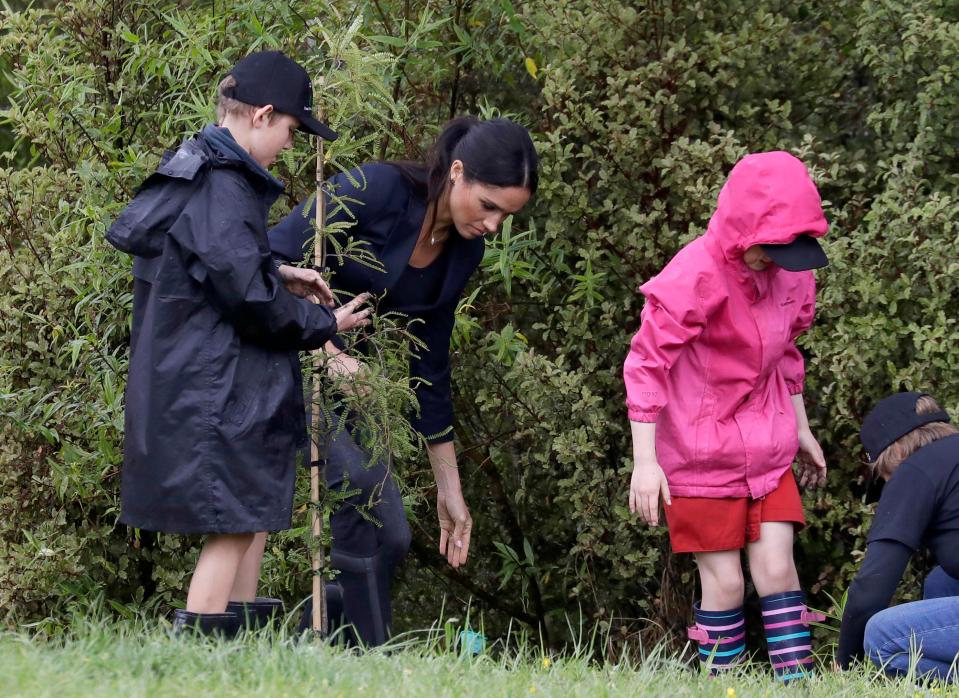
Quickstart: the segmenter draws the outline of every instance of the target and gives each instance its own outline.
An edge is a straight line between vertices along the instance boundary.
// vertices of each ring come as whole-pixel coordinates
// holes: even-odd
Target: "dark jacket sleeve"
[[[379,226],[371,225],[380,218],[402,175],[390,165],[377,163],[363,166],[331,177],[325,184],[326,214],[326,224],[332,237],[338,236],[345,241],[346,236],[355,235],[375,245],[380,244]],[[315,197],[310,197],[299,204],[269,232],[269,243],[274,255],[281,261],[299,263],[310,252],[314,237]]]
[[[201,196],[194,196],[170,232],[184,252],[188,272],[203,288],[210,301],[246,340],[277,350],[306,350],[320,347],[336,334],[336,321],[330,309],[300,298],[287,291],[280,280],[267,244],[262,224],[256,223],[260,213],[244,202],[253,202],[255,194],[238,182],[235,174],[214,172],[208,179]]]
[[[854,659],[862,658],[865,627],[871,617],[888,606],[913,551],[903,543],[887,540],[878,540],[868,545],[865,558],[859,571],[849,589],[842,619],[837,660],[845,670]]]
[[[425,315],[422,322],[412,323],[411,333],[423,342],[424,347],[415,348],[410,367],[411,382],[416,393],[420,408],[419,414],[411,419],[412,426],[430,443],[441,443],[453,440],[453,414],[451,386],[450,341],[455,319],[455,302],[441,307]]]

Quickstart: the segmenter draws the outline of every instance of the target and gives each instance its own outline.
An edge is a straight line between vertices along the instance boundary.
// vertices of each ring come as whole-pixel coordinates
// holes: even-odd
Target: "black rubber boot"
[[[346,619],[355,629],[357,635],[365,647],[374,647],[382,645],[388,640],[391,618],[390,579],[391,567],[384,564],[380,554],[368,557],[355,556],[333,549],[331,556],[331,566],[339,571],[337,579],[343,594],[343,612]]]
[[[240,617],[235,613],[193,613],[181,609],[177,609],[174,616],[173,627],[173,633],[177,636],[183,636],[192,634],[215,637],[223,639],[234,639],[241,626]]]
[[[236,602],[232,601],[227,604],[226,612],[237,614],[240,622],[240,627],[249,631],[272,626],[282,619],[285,609],[282,600],[268,597],[256,597],[253,602]]]
[[[329,637],[333,638],[334,643],[342,642],[347,647],[357,646],[357,639],[353,628],[349,626],[344,614],[342,594],[342,590],[339,584],[335,582],[327,582],[325,588]],[[312,612],[313,606],[312,596],[307,598],[303,604],[303,609],[298,628],[298,634],[302,635],[306,631],[312,629]]]

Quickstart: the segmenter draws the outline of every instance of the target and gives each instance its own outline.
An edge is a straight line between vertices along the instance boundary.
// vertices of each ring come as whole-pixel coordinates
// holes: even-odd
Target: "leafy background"
[[[0,32],[3,59],[0,200],[0,615],[8,625],[31,623],[52,632],[67,615],[104,603],[117,615],[164,612],[182,598],[199,541],[134,531],[115,525],[130,304],[129,260],[103,242],[103,231],[162,153],[211,118],[216,81],[238,58],[254,48],[281,47],[327,80],[320,101],[343,137],[329,147],[330,171],[369,159],[420,156],[444,121],[455,114],[510,115],[531,127],[541,156],[541,189],[532,204],[495,239],[460,309],[454,340],[454,382],[462,477],[476,527],[468,568],[452,571],[439,557],[426,456],[399,459],[415,540],[396,590],[397,630],[427,627],[441,614],[482,616],[487,634],[500,635],[511,622],[542,632],[548,646],[562,646],[583,628],[599,627],[612,654],[638,641],[681,636],[696,592],[692,561],[670,554],[664,529],[648,530],[624,506],[631,462],[620,369],[642,305],[636,288],[704,228],[731,164],[750,150],[787,149],[805,160],[818,182],[832,227],[826,244],[832,264],[820,274],[818,322],[801,343],[807,358],[807,406],[832,469],[826,490],[805,496],[809,523],[795,549],[804,584],[822,609],[840,598],[857,566],[877,492],[864,475],[856,432],[865,410],[889,390],[930,388],[955,415],[959,399],[957,193],[959,4],[945,0],[798,2],[592,2],[576,0],[513,4],[508,0],[387,0],[292,3],[81,0],[66,5],[5,3]],[[303,532],[271,537],[264,573],[265,591],[294,602],[310,585]],[[314,186],[310,144],[303,141],[278,167],[289,188],[273,213],[278,218]],[[903,582],[901,598],[915,596],[921,559]]]

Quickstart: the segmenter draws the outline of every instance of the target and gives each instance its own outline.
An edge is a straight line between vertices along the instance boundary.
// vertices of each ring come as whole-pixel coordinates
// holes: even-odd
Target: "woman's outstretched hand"
[[[437,499],[437,512],[440,529],[440,537],[439,550],[440,554],[446,557],[450,565],[455,568],[466,563],[469,549],[472,520],[461,491],[457,490],[449,491],[438,490]]]
[[[372,308],[366,308],[359,311],[359,307],[369,299],[370,293],[362,293],[349,302],[337,308],[333,312],[337,325],[337,332],[342,332],[359,327],[367,326],[370,322],[369,317],[372,312]]]
[[[798,434],[799,446],[797,457],[797,462],[799,474],[799,483],[802,487],[817,488],[825,485],[827,473],[827,468],[822,448],[809,429],[801,429]]]
[[[278,273],[287,290],[302,298],[308,299],[320,304],[329,306],[333,305],[334,297],[329,287],[320,274],[315,270],[284,264],[278,267]],[[337,325],[337,332],[342,332],[369,324],[369,317],[373,311],[370,307],[359,311],[359,307],[370,298],[370,293],[363,293],[333,311]]]
[[[666,506],[671,505],[671,498],[666,477],[661,467],[656,461],[635,462],[630,484],[629,499],[629,506],[631,513],[638,513],[645,523],[655,526],[659,524],[659,500],[661,495]]]

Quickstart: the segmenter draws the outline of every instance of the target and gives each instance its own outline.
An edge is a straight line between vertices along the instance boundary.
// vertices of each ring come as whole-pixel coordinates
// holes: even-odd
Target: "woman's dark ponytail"
[[[433,203],[439,199],[446,187],[451,165],[455,159],[454,155],[457,148],[470,131],[480,126],[481,122],[477,118],[470,116],[461,116],[447,122],[431,148],[426,158],[427,176],[427,203]]]
[[[530,135],[524,127],[507,119],[501,118],[483,121],[471,116],[462,116],[449,121],[444,127],[428,153],[425,164],[406,162],[393,162],[413,185],[420,196],[425,196],[428,205],[438,201],[448,185],[449,172],[453,162],[458,159],[463,163],[465,179],[497,187],[522,187],[535,194],[538,184],[538,158]]]

